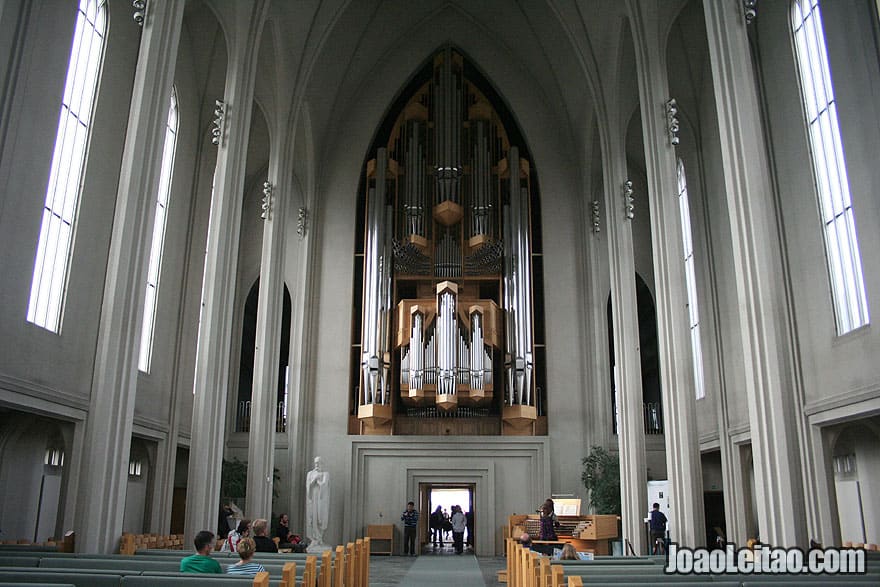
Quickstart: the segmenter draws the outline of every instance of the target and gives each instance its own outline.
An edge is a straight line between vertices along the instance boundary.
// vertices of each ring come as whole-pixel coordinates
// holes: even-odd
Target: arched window
[[[686,176],[683,162],[679,158],[677,168],[678,193],[682,232],[684,261],[690,326],[693,357],[694,380],[696,399],[702,399],[705,395],[700,330],[700,322],[696,284],[691,223],[690,218]]]
[[[28,321],[54,332],[59,332],[73,240],[74,226],[82,187],[86,155],[96,94],[106,37],[106,12],[104,0],[81,0],[79,8],[58,126],[36,256],[27,317]]]
[[[791,12],[794,41],[812,153],[812,163],[817,185],[820,214],[824,230],[824,237],[838,334],[843,334],[868,323],[869,318],[853,209],[826,48],[820,9],[818,0],[794,0]]]
[[[139,356],[139,369],[144,372],[150,371],[158,294],[158,289],[161,267],[168,206],[175,153],[178,122],[178,110],[176,92],[172,89],[170,104],[166,126],[166,130],[159,181],[155,219],[150,251]]]

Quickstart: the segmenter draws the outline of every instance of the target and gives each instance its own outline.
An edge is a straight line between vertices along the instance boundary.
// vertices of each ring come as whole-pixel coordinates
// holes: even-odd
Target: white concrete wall
[[[806,132],[792,130],[804,127],[793,52],[788,36],[780,33],[789,24],[785,2],[768,6],[761,25],[768,30],[762,36],[763,79],[774,146],[773,152],[785,230],[785,246],[791,265],[791,288],[800,347],[806,408],[812,412],[827,408],[830,402],[880,392],[880,365],[873,359],[880,350],[880,332],[870,327],[842,336],[837,335],[815,185],[809,162],[809,149]],[[876,40],[873,35],[871,5],[842,5],[828,1],[822,5],[827,45],[859,242],[869,310],[877,310],[880,293],[880,258],[871,253],[880,247],[880,202],[875,193],[880,174],[874,155],[880,148],[880,128],[864,122],[876,116],[876,94],[880,77],[876,55]]]
[[[306,321],[307,362],[291,365],[307,374],[302,389],[306,432],[294,451],[307,456],[324,455],[334,481],[350,479],[347,424],[350,324],[356,191],[366,151],[386,108],[411,74],[436,47],[449,40],[464,50],[499,90],[523,130],[539,179],[543,223],[549,437],[546,475],[551,492],[580,493],[580,461],[594,432],[611,417],[592,396],[609,393],[607,372],[595,376],[591,345],[605,344],[604,306],[607,293],[585,302],[589,286],[607,292],[607,259],[593,272],[587,254],[592,248],[583,205],[597,196],[587,193],[584,167],[601,164],[599,157],[581,160],[591,133],[571,126],[592,116],[587,98],[578,103],[570,94],[587,93],[580,45],[586,34],[556,35],[552,19],[535,19],[550,55],[568,55],[554,64],[565,88],[548,84],[540,61],[512,61],[509,49],[461,10],[443,10],[392,40],[376,33],[364,42],[397,58],[355,63],[370,75],[340,84],[347,62],[333,57],[356,51],[352,45],[329,43],[318,49],[296,36],[290,53],[300,59],[326,51],[299,70],[312,72],[295,98],[300,106],[296,160],[285,163],[298,172],[297,197],[310,204],[309,233],[314,259],[299,258],[300,240],[288,239],[285,265],[290,289]],[[127,117],[139,35],[126,0],[110,0],[111,25],[76,234],[63,324],[59,336],[25,322],[35,250],[77,3],[42,0],[29,3],[27,30],[18,30],[21,2],[0,5],[0,54],[7,56],[19,31],[24,37],[19,60],[0,59],[0,80],[12,75],[0,98],[4,120],[0,122],[0,333],[0,402],[81,421],[87,414],[107,253]],[[841,337],[836,335],[812,176],[806,163],[808,150],[799,104],[785,2],[762,6],[756,24],[760,39],[761,76],[781,215],[778,224],[788,262],[798,372],[785,377],[787,382],[802,381],[804,398],[791,414],[811,414],[880,397],[880,335],[872,326]],[[150,374],[139,376],[134,420],[159,437],[172,431],[189,438],[194,364],[207,222],[216,152],[206,137],[214,99],[222,96],[226,65],[226,49],[207,50],[205,5],[187,11],[176,75],[181,120],[161,282],[153,364]],[[680,148],[687,162],[703,321],[707,398],[697,403],[700,438],[712,443],[718,435],[718,401],[726,402],[729,434],[747,440],[748,426],[734,269],[714,100],[705,61],[691,86],[679,69],[670,75],[689,109]],[[874,194],[880,171],[873,158],[880,148],[880,128],[864,121],[875,119],[880,80],[869,4],[828,4],[824,14],[870,309],[880,294],[880,239],[880,201]],[[259,191],[252,182],[243,204],[240,285],[251,282],[259,263]],[[637,203],[635,229],[640,272],[653,292],[647,202]],[[292,459],[279,453],[278,462],[289,488],[299,485],[306,471],[290,471]],[[346,495],[337,485],[333,495],[336,539],[340,539]],[[648,446],[653,477],[664,476],[660,448]],[[6,488],[3,499],[22,511],[37,511]],[[877,483],[878,462],[866,456],[865,483]],[[341,37],[364,8],[359,4],[339,24]],[[520,508],[515,498],[498,493],[498,508]],[[260,85],[271,118],[275,113],[270,90]],[[519,473],[504,470],[499,477],[516,484]],[[621,105],[606,104],[632,112],[631,93]],[[617,43],[612,39],[597,49],[603,56]],[[178,410],[178,428],[170,430],[171,411]],[[310,288],[298,292],[305,270]],[[319,19],[315,27],[331,27],[330,21]],[[572,104],[581,104],[583,111],[565,111]],[[26,520],[12,525],[23,532]]]

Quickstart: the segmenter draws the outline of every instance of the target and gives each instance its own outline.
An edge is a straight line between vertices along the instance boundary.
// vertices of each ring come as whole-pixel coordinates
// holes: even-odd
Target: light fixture
[[[225,102],[221,100],[216,100],[215,103],[214,115],[211,132],[212,136],[212,143],[219,146],[222,142],[222,136],[224,131],[224,127],[226,108]]]
[[[625,218],[631,221],[634,217],[634,201],[632,183],[629,179],[624,182],[623,188],[625,205]]]

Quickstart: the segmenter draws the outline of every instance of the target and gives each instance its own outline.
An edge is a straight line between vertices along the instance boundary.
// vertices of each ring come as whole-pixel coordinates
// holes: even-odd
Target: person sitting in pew
[[[530,535],[527,533],[523,533],[520,537],[520,545],[525,548],[532,549],[532,541]]]
[[[253,539],[246,537],[238,541],[237,550],[241,560],[234,564],[227,567],[227,574],[232,575],[253,577],[259,572],[264,572],[265,569],[263,565],[252,560],[256,550],[256,546]]]
[[[278,552],[278,548],[274,541],[267,536],[268,530],[268,520],[264,519],[256,519],[253,523],[252,528],[254,536],[253,539],[256,546],[256,552]]]
[[[209,556],[214,546],[214,534],[206,530],[198,532],[194,539],[194,545],[197,553],[181,560],[180,567],[180,572],[187,573],[215,573],[220,574],[223,572],[218,562]]]
[[[236,529],[230,531],[221,548],[221,552],[237,552],[237,544],[242,538],[248,536],[250,529],[250,520],[245,518],[240,521]]]
[[[574,546],[570,543],[566,543],[563,547],[559,556],[559,560],[581,560]]]

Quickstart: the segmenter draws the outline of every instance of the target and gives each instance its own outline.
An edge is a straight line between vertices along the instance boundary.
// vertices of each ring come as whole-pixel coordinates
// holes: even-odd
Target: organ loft
[[[529,159],[524,156],[500,114],[473,67],[458,52],[447,46],[432,57],[426,78],[407,98],[384,140],[365,164],[363,187],[362,303],[353,319],[361,336],[353,342],[353,433],[380,435],[436,433],[425,421],[442,419],[447,434],[534,435],[545,429],[542,366],[535,334],[542,329],[536,314],[534,266],[540,254],[535,245],[537,189]]]

